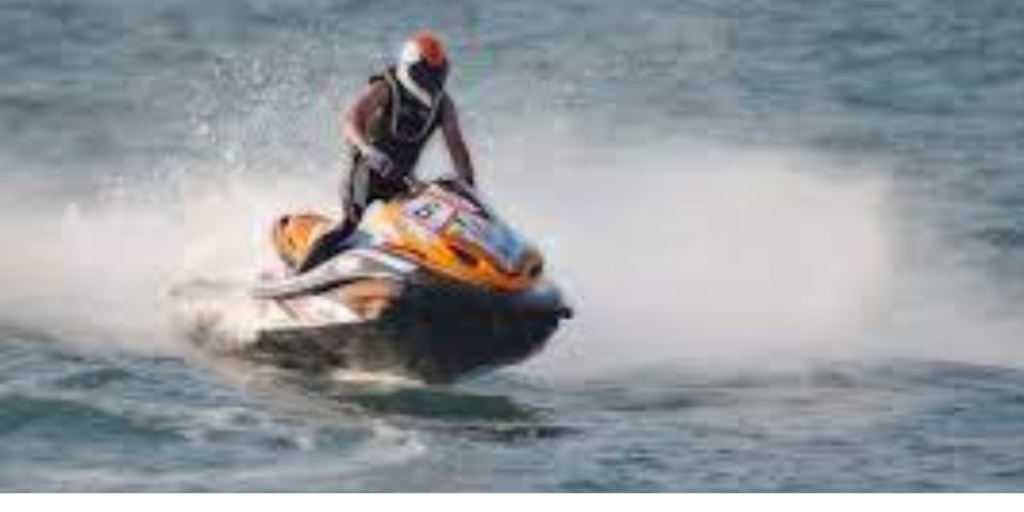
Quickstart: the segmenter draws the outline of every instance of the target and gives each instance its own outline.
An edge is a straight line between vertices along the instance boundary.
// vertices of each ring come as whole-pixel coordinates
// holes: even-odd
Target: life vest
[[[426,106],[413,96],[397,79],[394,68],[389,68],[384,73],[370,77],[370,83],[385,82],[388,88],[388,96],[383,105],[371,115],[367,129],[368,142],[389,156],[396,167],[403,173],[409,173],[414,169],[427,142],[442,121],[444,95],[440,95],[430,107]]]

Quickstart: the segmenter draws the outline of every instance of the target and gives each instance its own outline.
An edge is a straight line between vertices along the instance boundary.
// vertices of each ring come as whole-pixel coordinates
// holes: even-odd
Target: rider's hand
[[[366,165],[369,170],[384,178],[392,178],[395,171],[395,168],[390,158],[384,153],[374,146],[369,146],[363,154],[364,160]]]

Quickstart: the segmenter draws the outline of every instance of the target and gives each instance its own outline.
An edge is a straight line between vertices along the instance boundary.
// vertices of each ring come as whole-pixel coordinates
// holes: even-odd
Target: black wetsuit
[[[389,68],[384,73],[370,77],[370,83],[384,82],[389,90],[383,106],[371,115],[367,128],[367,138],[369,143],[389,157],[394,167],[389,177],[385,178],[367,167],[363,157],[357,149],[351,148],[350,170],[341,187],[341,199],[346,221],[318,239],[298,269],[302,272],[313,268],[343,249],[344,243],[356,228],[366,209],[373,201],[390,199],[408,190],[406,178],[412,175],[423,149],[442,121],[444,96],[439,97],[432,107],[427,107],[417,100],[397,79],[394,68]]]

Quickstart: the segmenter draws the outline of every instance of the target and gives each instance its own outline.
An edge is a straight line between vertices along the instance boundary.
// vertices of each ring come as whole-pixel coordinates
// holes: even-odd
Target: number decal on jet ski
[[[433,198],[428,196],[411,202],[405,208],[406,215],[415,220],[421,225],[435,233],[440,232],[456,213],[454,207],[441,200]]]

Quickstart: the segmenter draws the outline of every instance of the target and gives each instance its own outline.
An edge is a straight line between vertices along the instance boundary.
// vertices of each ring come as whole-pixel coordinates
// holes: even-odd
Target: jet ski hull
[[[314,371],[334,368],[398,374],[431,383],[445,383],[473,373],[522,361],[542,348],[569,312],[556,289],[544,283],[526,291],[512,293],[484,290],[436,279],[407,282],[395,287],[396,283],[377,283],[386,293],[376,298],[386,303],[377,306],[376,317],[370,320],[262,329],[257,332],[255,341],[244,350],[248,357],[282,366]],[[362,281],[321,291],[322,295],[335,295],[346,286],[370,284]]]

